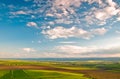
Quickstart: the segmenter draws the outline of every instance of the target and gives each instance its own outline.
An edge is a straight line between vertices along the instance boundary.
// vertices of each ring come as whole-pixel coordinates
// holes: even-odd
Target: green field
[[[64,72],[51,71],[43,70],[8,70],[10,71],[6,70],[8,71],[5,70],[4,71],[0,71],[0,79],[62,79],[60,78],[65,79],[91,79],[83,76],[85,75],[81,74],[76,74]]]
[[[0,63],[0,79],[120,79],[120,62],[104,61],[65,61],[67,62],[59,61],[31,61],[15,60],[1,60]]]

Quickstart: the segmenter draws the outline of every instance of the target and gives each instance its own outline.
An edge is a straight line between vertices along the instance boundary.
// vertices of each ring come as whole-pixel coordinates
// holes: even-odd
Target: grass
[[[60,62],[46,61],[31,61],[15,60],[1,60],[0,63],[1,68],[0,66],[1,69],[2,69],[1,67],[11,66],[12,67],[24,66],[47,67],[51,69],[36,69],[35,71],[33,67],[33,69],[31,68],[27,70],[22,69],[16,70],[15,69],[13,70],[9,69],[9,68],[6,70],[0,70],[0,79],[120,79],[120,62],[104,61],[76,61],[62,62],[58,61]]]
[[[10,70],[9,72],[0,77],[0,79],[31,79],[28,74],[27,74],[22,70]]]
[[[77,74],[64,72],[51,71],[43,70],[10,70],[9,72],[5,73],[3,74],[5,75],[1,75],[0,78],[1,79],[62,79],[60,78],[65,79],[91,79],[83,76],[85,75],[81,74]]]
[[[0,77],[4,75],[10,71],[8,70],[0,70]]]
[[[43,70],[30,70],[26,71],[29,75],[30,73],[32,77],[36,77],[36,79],[91,79],[83,76],[85,75],[82,74],[78,74],[65,72],[52,71],[44,70]]]

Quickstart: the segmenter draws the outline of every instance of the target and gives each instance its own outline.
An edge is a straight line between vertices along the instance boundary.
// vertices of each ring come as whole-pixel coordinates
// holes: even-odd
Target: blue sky
[[[40,58],[49,57],[57,58],[66,57],[78,57],[82,58],[87,57],[120,57],[120,0],[0,0],[0,58],[35,58],[42,57]]]

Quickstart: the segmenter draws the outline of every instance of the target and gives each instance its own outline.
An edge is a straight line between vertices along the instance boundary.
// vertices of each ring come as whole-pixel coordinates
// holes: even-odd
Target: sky
[[[69,57],[76,58],[97,57],[97,58],[102,57],[120,57],[120,0],[0,0],[0,58],[64,58],[62,57],[71,58]]]

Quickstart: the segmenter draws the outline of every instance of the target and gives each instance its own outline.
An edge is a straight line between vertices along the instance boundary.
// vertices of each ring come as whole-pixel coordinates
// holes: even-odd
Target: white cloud
[[[74,27],[69,28],[65,28],[61,26],[57,26],[59,27],[56,27],[52,29],[46,31],[42,31],[43,34],[47,35],[50,39],[63,38],[73,37],[77,37],[81,38],[88,39],[91,37],[91,34],[88,32],[82,29],[81,29]]]
[[[117,19],[117,21],[120,21],[120,15]]]
[[[23,48],[22,50],[29,53],[30,52],[35,52],[36,50],[32,48]]]
[[[81,0],[55,0],[54,5],[54,6],[58,7],[63,6],[66,8],[67,8],[71,6],[79,7],[81,4]]]
[[[120,31],[118,30],[114,31],[118,34],[120,34]]]
[[[77,42],[71,41],[63,41],[58,43],[65,44],[75,44]]]
[[[43,29],[50,29],[52,27],[50,26],[42,26],[40,27],[43,31]]]
[[[56,18],[55,22],[59,24],[60,23],[66,24],[70,25],[69,24],[73,23],[77,25],[77,24],[81,24],[81,22],[84,18],[85,23],[87,21],[90,25],[94,24],[101,25],[105,25],[108,19],[109,21],[113,16],[117,16],[120,11],[119,5],[113,0],[104,0],[106,1],[100,0],[52,0],[52,1],[50,0],[44,1],[47,5],[40,5],[44,2],[42,1],[37,0],[33,0],[33,4],[34,3],[32,7],[38,6],[36,7],[39,7],[34,10],[31,10],[27,8],[28,9],[20,10],[22,11],[12,12],[15,14],[21,14],[36,15],[37,13],[38,17],[36,17],[32,16],[32,19],[35,19],[40,18],[41,15],[38,14],[45,12],[43,16],[47,16],[54,17]],[[88,6],[82,6],[80,5],[87,1],[88,5],[93,5],[91,6],[93,7],[88,9],[87,8]],[[48,23],[46,23],[47,26],[51,25],[51,22],[53,25],[54,21],[55,20],[51,20],[50,24]],[[80,12],[79,9],[85,8],[83,7],[86,7],[86,10],[82,12],[82,9]],[[92,4],[94,3],[98,3],[97,7]],[[96,8],[94,9],[96,10],[92,10],[92,8]],[[27,1],[32,1],[30,0],[24,0]],[[49,9],[46,8],[49,7]],[[85,24],[86,26],[88,25],[86,24]],[[43,25],[45,25],[44,23]]]
[[[48,16],[53,17],[54,15],[49,13],[45,15]]]
[[[26,12],[21,10],[22,11],[11,12],[13,15],[23,15],[28,14]]]
[[[66,45],[62,46],[57,46],[56,49],[57,50],[64,53],[75,53],[80,54],[84,53],[93,52],[97,50],[97,48],[95,47],[84,47],[71,45]]]
[[[28,22],[27,25],[29,27],[36,27],[37,29],[37,24],[34,22]]]
[[[54,21],[56,22],[55,23],[59,24],[63,23],[64,24],[70,24],[74,22],[71,20],[62,19],[58,19]]]
[[[120,9],[118,9],[114,6],[108,6],[104,8],[96,11],[95,13],[95,17],[100,20],[105,20],[112,17],[113,16],[119,13]]]
[[[89,25],[94,25],[95,23],[98,27],[98,25],[103,25],[107,24],[109,20],[110,20],[115,16],[117,16],[118,18],[120,11],[119,5],[112,0],[107,0],[105,1],[101,0],[88,0],[89,3],[93,2],[91,3],[96,2],[100,4],[98,6],[100,7],[95,7],[95,6],[90,9],[82,14],[86,17],[83,19],[86,23],[86,20]]]
[[[48,22],[48,24],[52,25],[56,24],[52,21]]]
[[[101,0],[82,0],[85,2],[89,2],[87,3],[91,4],[95,2],[99,4],[100,5],[104,4],[103,3],[103,1]]]
[[[120,49],[119,51],[120,47],[120,46],[112,46],[112,45],[100,47],[98,46],[87,46],[87,47],[72,45],[60,45],[62,46],[57,46],[54,48],[57,52],[56,55],[61,55],[61,57],[120,57],[120,53],[119,55]]]
[[[92,34],[99,35],[103,35],[108,31],[104,28],[99,28],[91,30],[92,32]]]
[[[106,0],[109,5],[114,7],[115,5],[116,7],[116,3],[112,0]]]
[[[106,17],[107,19],[106,14],[105,12],[104,12],[95,12],[95,17],[100,20],[104,20]]]
[[[90,30],[92,31],[87,31],[80,28],[74,27],[69,28],[65,28],[61,26],[57,26],[59,27],[55,27],[55,28],[44,31],[41,32],[46,35],[51,39],[64,38],[74,37],[78,38],[89,39],[95,35],[103,35],[108,31],[104,28],[99,28]]]
[[[72,7],[78,7],[76,8],[80,7],[81,3],[81,0],[53,0],[55,1],[51,1],[52,5],[52,7],[48,10],[46,12],[46,16],[49,16],[57,18],[56,22],[57,20],[57,24],[58,23],[70,24],[70,23],[75,21],[75,19],[71,21],[70,18],[71,16],[72,18],[72,15],[76,16],[75,10],[76,9]]]
[[[115,39],[119,41],[120,41],[120,37],[116,37]],[[120,32],[119,33],[120,35]]]
[[[86,46],[72,45],[68,44],[70,45],[65,45],[55,46],[52,50],[52,51],[43,52],[39,51],[36,52],[36,50],[32,48],[22,48],[22,50],[20,49],[22,51],[18,51],[12,52],[14,51],[8,52],[0,52],[0,58],[7,58],[5,57],[10,58],[32,58],[30,57],[34,58],[33,57],[35,58],[42,57],[40,58],[44,57],[42,58],[46,57],[44,58],[49,57],[54,58],[58,57],[58,58],[62,57],[60,58],[67,57],[120,57],[120,49],[119,51],[120,47],[120,44],[112,44],[101,46]]]

